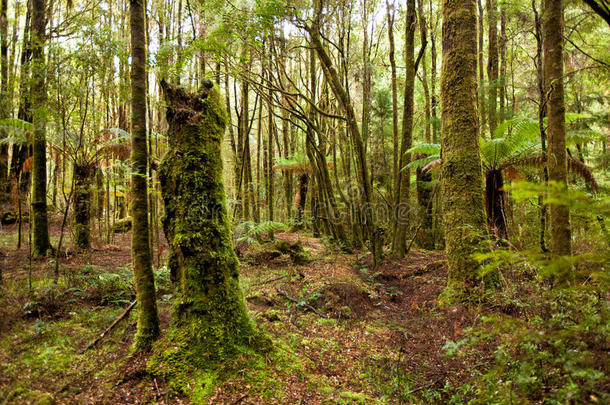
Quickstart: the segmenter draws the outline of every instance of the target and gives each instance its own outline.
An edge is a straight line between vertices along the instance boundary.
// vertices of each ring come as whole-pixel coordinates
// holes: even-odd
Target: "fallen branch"
[[[117,319],[115,319],[111,325],[105,330],[94,340],[86,347],[82,350],[80,354],[82,354],[94,346],[106,336],[118,323],[128,315],[135,306],[138,300],[134,300]]]
[[[293,303],[298,304],[297,306],[302,306],[306,308],[315,313],[321,317],[327,319],[329,318],[329,316],[325,314],[320,312],[317,310],[312,306],[303,302],[304,301],[299,301],[294,298],[290,296],[285,292],[281,290],[278,288],[276,288],[277,293]]]
[[[258,286],[263,285],[286,278],[292,276],[289,274],[287,275],[276,277],[257,283],[251,285],[253,286]]]

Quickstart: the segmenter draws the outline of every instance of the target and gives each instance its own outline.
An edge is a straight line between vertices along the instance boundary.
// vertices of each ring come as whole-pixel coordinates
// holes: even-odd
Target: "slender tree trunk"
[[[132,232],[132,257],[137,297],[139,305],[138,328],[134,341],[134,351],[148,351],[159,334],[159,320],[156,302],[154,276],[152,270],[149,236],[147,185],[146,175],[148,158],[147,141],[146,108],[146,68],[147,62],[146,53],[145,16],[143,0],[130,0],[131,46],[132,57],[131,80],[132,164],[131,193],[131,209],[133,225]]]
[[[437,105],[438,103],[436,94],[437,66],[436,37],[435,28],[432,24],[432,0],[430,0],[430,40],[431,46],[430,50],[431,54],[431,81],[430,85],[431,101],[431,105],[432,133],[432,143],[439,143],[438,132],[439,134],[439,126],[437,112]]]
[[[480,129],[480,135],[484,136],[487,125],[487,116],[486,112],[487,108],[487,97],[485,93],[484,62],[484,14],[482,0],[477,0],[478,10],[478,62],[479,84],[478,92],[479,98],[478,107],[479,105]]]
[[[8,27],[7,12],[8,4],[7,0],[0,0],[0,78],[1,82],[0,87],[0,119],[10,117],[10,100],[8,92]],[[9,191],[10,187],[8,180],[8,144],[0,144],[0,202],[6,201],[6,195]],[[4,138],[3,130],[0,134],[0,139]]]
[[[547,146],[546,129],[544,122],[546,115],[546,106],[544,84],[543,59],[542,38],[542,25],[541,18],[536,7],[536,0],[532,0],[532,7],[534,14],[535,37],[537,42],[536,63],[537,70],[538,102],[538,116],[543,162],[542,175],[545,185],[548,184],[549,177],[546,161]],[[539,196],[538,201],[539,207],[539,219],[540,223],[539,234],[539,245],[542,252],[547,252],[546,241],[547,215],[547,206],[543,201],[543,197]]]
[[[33,0],[32,27],[32,85],[31,89],[34,132],[32,145],[33,153],[31,218],[32,222],[33,241],[32,252],[33,257],[44,256],[51,247],[49,237],[46,194],[47,169],[46,164],[46,107],[47,97],[45,79],[46,74],[44,50],[46,35],[46,0]]]
[[[490,138],[493,138],[496,127],[498,122],[497,113],[498,76],[498,46],[497,23],[497,0],[487,0],[487,7],[489,27],[488,38],[488,63],[487,67],[488,81],[488,96],[489,122]]]
[[[399,155],[398,132],[398,107],[397,84],[397,70],[395,58],[395,45],[393,29],[395,13],[394,4],[390,5],[388,0],[386,0],[389,44],[389,55],[391,70],[392,102],[392,119],[393,141],[393,180],[394,178],[393,188],[394,194],[398,188],[399,172]]]
[[[475,0],[443,0],[442,6],[443,22],[443,58],[441,80],[442,114],[442,179],[441,196],[443,210],[447,259],[449,270],[449,283],[441,298],[441,303],[448,303],[458,299],[468,298],[472,291],[480,282],[478,271],[480,265],[471,255],[486,249],[485,242],[488,238],[483,201],[483,183],[478,130],[477,103],[477,61]]]
[[[506,44],[507,40],[506,35],[506,7],[502,3],[500,6],[500,27],[499,50],[500,64],[498,82],[499,110],[498,118],[500,123],[505,120],[507,116],[506,107],[506,80],[507,82],[506,73]]]
[[[395,194],[394,217],[395,229],[392,247],[392,253],[397,257],[403,258],[406,253],[406,236],[409,225],[410,205],[410,170],[403,168],[410,162],[410,154],[405,153],[412,145],[413,118],[414,100],[414,81],[415,75],[414,66],[415,62],[414,57],[414,39],[416,26],[415,1],[408,1],[407,5],[407,9],[405,33],[405,83],[403,107],[402,136],[400,154],[400,167],[398,188]]]
[[[563,0],[543,0],[543,31],[544,75],[545,88],[547,92],[548,138],[547,164],[549,175],[549,180],[564,188],[567,188],[567,168],[565,106],[563,78],[563,30],[564,26],[563,15]],[[570,214],[568,205],[550,204],[550,218],[551,252],[556,255],[567,256],[572,254],[571,237]],[[558,275],[559,283],[573,281],[573,269],[567,262]]]

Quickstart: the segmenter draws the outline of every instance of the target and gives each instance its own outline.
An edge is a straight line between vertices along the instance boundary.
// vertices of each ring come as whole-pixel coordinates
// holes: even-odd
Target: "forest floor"
[[[483,326],[488,307],[474,305],[439,308],[436,299],[446,284],[447,272],[443,254],[436,251],[412,250],[405,260],[386,259],[374,270],[366,255],[343,253],[306,234],[280,233],[275,238],[292,242],[299,241],[314,259],[306,265],[294,266],[286,254],[270,260],[263,246],[248,248],[241,256],[240,282],[251,314],[258,326],[272,337],[275,351],[254,367],[240,366],[238,358],[233,362],[231,376],[218,383],[207,401],[220,404],[318,404],[447,403],[459,389],[475,390],[474,376],[494,361],[495,339],[482,339],[469,349],[470,356],[455,355],[465,336],[475,325]],[[170,391],[166,383],[147,375],[145,356],[131,357],[129,351],[136,326],[135,310],[94,347],[83,353],[83,349],[113,322],[135,297],[131,279],[129,234],[115,234],[111,244],[96,245],[89,251],[68,250],[66,257],[60,258],[60,280],[57,286],[51,285],[55,259],[50,258],[28,262],[27,237],[22,249],[15,250],[16,230],[14,225],[0,229],[0,263],[4,279],[0,294],[0,395],[8,404],[43,403],[92,403],[115,404],[150,403],[190,403],[190,398]],[[171,287],[167,268],[156,269],[159,307],[163,331],[168,328]],[[54,243],[59,237],[59,223],[54,219],[51,229]]]

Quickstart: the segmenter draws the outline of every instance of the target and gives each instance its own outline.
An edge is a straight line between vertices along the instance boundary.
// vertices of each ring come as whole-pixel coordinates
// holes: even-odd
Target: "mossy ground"
[[[94,246],[100,250],[79,253],[62,260],[60,285],[50,290],[51,262],[47,259],[32,262],[34,296],[27,294],[27,260],[11,249],[14,237],[0,236],[5,281],[0,296],[0,398],[13,405],[49,399],[58,403],[117,403],[309,404],[504,403],[511,392],[516,403],[533,403],[570,396],[602,404],[607,397],[608,364],[603,355],[606,343],[608,307],[593,294],[565,294],[558,296],[537,286],[528,270],[505,273],[508,285],[497,305],[438,307],[438,297],[446,285],[447,273],[443,253],[414,250],[406,260],[385,260],[380,268],[372,270],[369,257],[343,254],[306,235],[282,233],[275,236],[291,242],[299,240],[314,260],[305,266],[294,266],[288,254],[265,261],[249,259],[248,251],[241,257],[240,282],[250,314],[259,329],[272,339],[273,350],[265,353],[243,353],[191,376],[189,396],[175,392],[165,379],[147,373],[148,356],[130,357],[130,347],[135,331],[135,311],[95,347],[83,355],[79,352],[117,317],[134,296],[130,278],[128,235],[117,235],[114,245]],[[162,330],[168,331],[170,306],[169,271],[156,271]],[[44,302],[39,312],[26,302]],[[278,290],[297,301],[292,302]]]

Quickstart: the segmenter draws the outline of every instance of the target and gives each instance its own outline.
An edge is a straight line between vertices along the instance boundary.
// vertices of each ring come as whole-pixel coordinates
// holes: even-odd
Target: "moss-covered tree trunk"
[[[46,2],[42,0],[32,0],[32,84],[31,91],[34,131],[32,145],[33,157],[31,211],[32,223],[32,256],[44,256],[51,247],[49,237],[47,212],[46,189],[47,172],[46,161],[46,106],[47,96],[45,82],[45,66],[44,46],[46,38],[45,28],[46,24]]]
[[[165,209],[163,226],[170,248],[169,264],[175,280],[175,293],[172,311],[172,323],[162,351],[151,364],[154,372],[170,377],[182,388],[180,381],[190,369],[210,369],[217,362],[254,345],[255,328],[247,312],[238,281],[238,261],[234,252],[222,178],[221,144],[226,124],[226,114],[218,88],[206,80],[200,92],[190,94],[165,82],[161,83],[167,103],[167,120],[169,124],[169,150],[163,159],[159,172]]]
[[[154,276],[152,270],[152,258],[149,241],[147,182],[146,178],[148,157],[147,143],[146,108],[146,53],[145,18],[143,0],[130,0],[131,45],[132,51],[131,85],[132,157],[131,200],[130,206],[133,224],[132,233],[132,258],[136,288],[137,299],[139,305],[138,328],[134,343],[134,351],[148,350],[159,335],[159,321],[155,293]]]
[[[93,167],[90,163],[77,161],[74,165],[74,198],[73,202],[74,216],[74,229],[75,233],[74,242],[75,246],[84,249],[90,248],[90,225],[92,190],[91,182],[92,178]]]
[[[400,160],[399,179],[395,193],[394,218],[394,230],[392,248],[392,254],[401,258],[405,256],[406,252],[406,238],[409,225],[410,205],[410,169],[403,169],[410,162],[410,154],[405,153],[412,145],[413,124],[415,63],[414,56],[414,37],[416,27],[415,18],[415,1],[408,1],[407,8],[405,35],[405,53],[406,75],[404,92],[402,134],[400,153]]]
[[[467,298],[475,287],[480,283],[479,264],[471,255],[484,249],[485,241],[488,237],[483,202],[483,184],[478,129],[477,106],[477,76],[476,21],[475,0],[443,0],[442,7],[443,24],[442,29],[442,63],[441,86],[442,110],[442,183],[441,190],[447,259],[449,270],[449,283],[442,297],[445,302]]]
[[[488,63],[487,67],[488,81],[488,106],[490,138],[492,138],[498,122],[497,113],[498,78],[498,41],[497,18],[497,0],[487,0],[488,24],[489,22],[488,35]]]
[[[0,77],[1,81],[0,86],[0,118],[8,118],[10,111],[10,104],[8,92],[8,27],[7,12],[8,4],[7,0],[1,0],[0,3]],[[0,202],[5,201],[10,188],[8,178],[8,144],[0,144]],[[0,136],[4,137],[2,132]]]
[[[563,16],[563,0],[543,0],[543,24],[544,81],[547,97],[548,133],[547,166],[550,180],[567,189],[567,168],[565,106],[563,78],[563,29],[564,25]],[[572,249],[571,240],[570,214],[568,205],[550,204],[550,218],[551,252],[556,255],[571,255]],[[568,281],[573,278],[572,267],[566,264],[559,275],[559,282]]]

